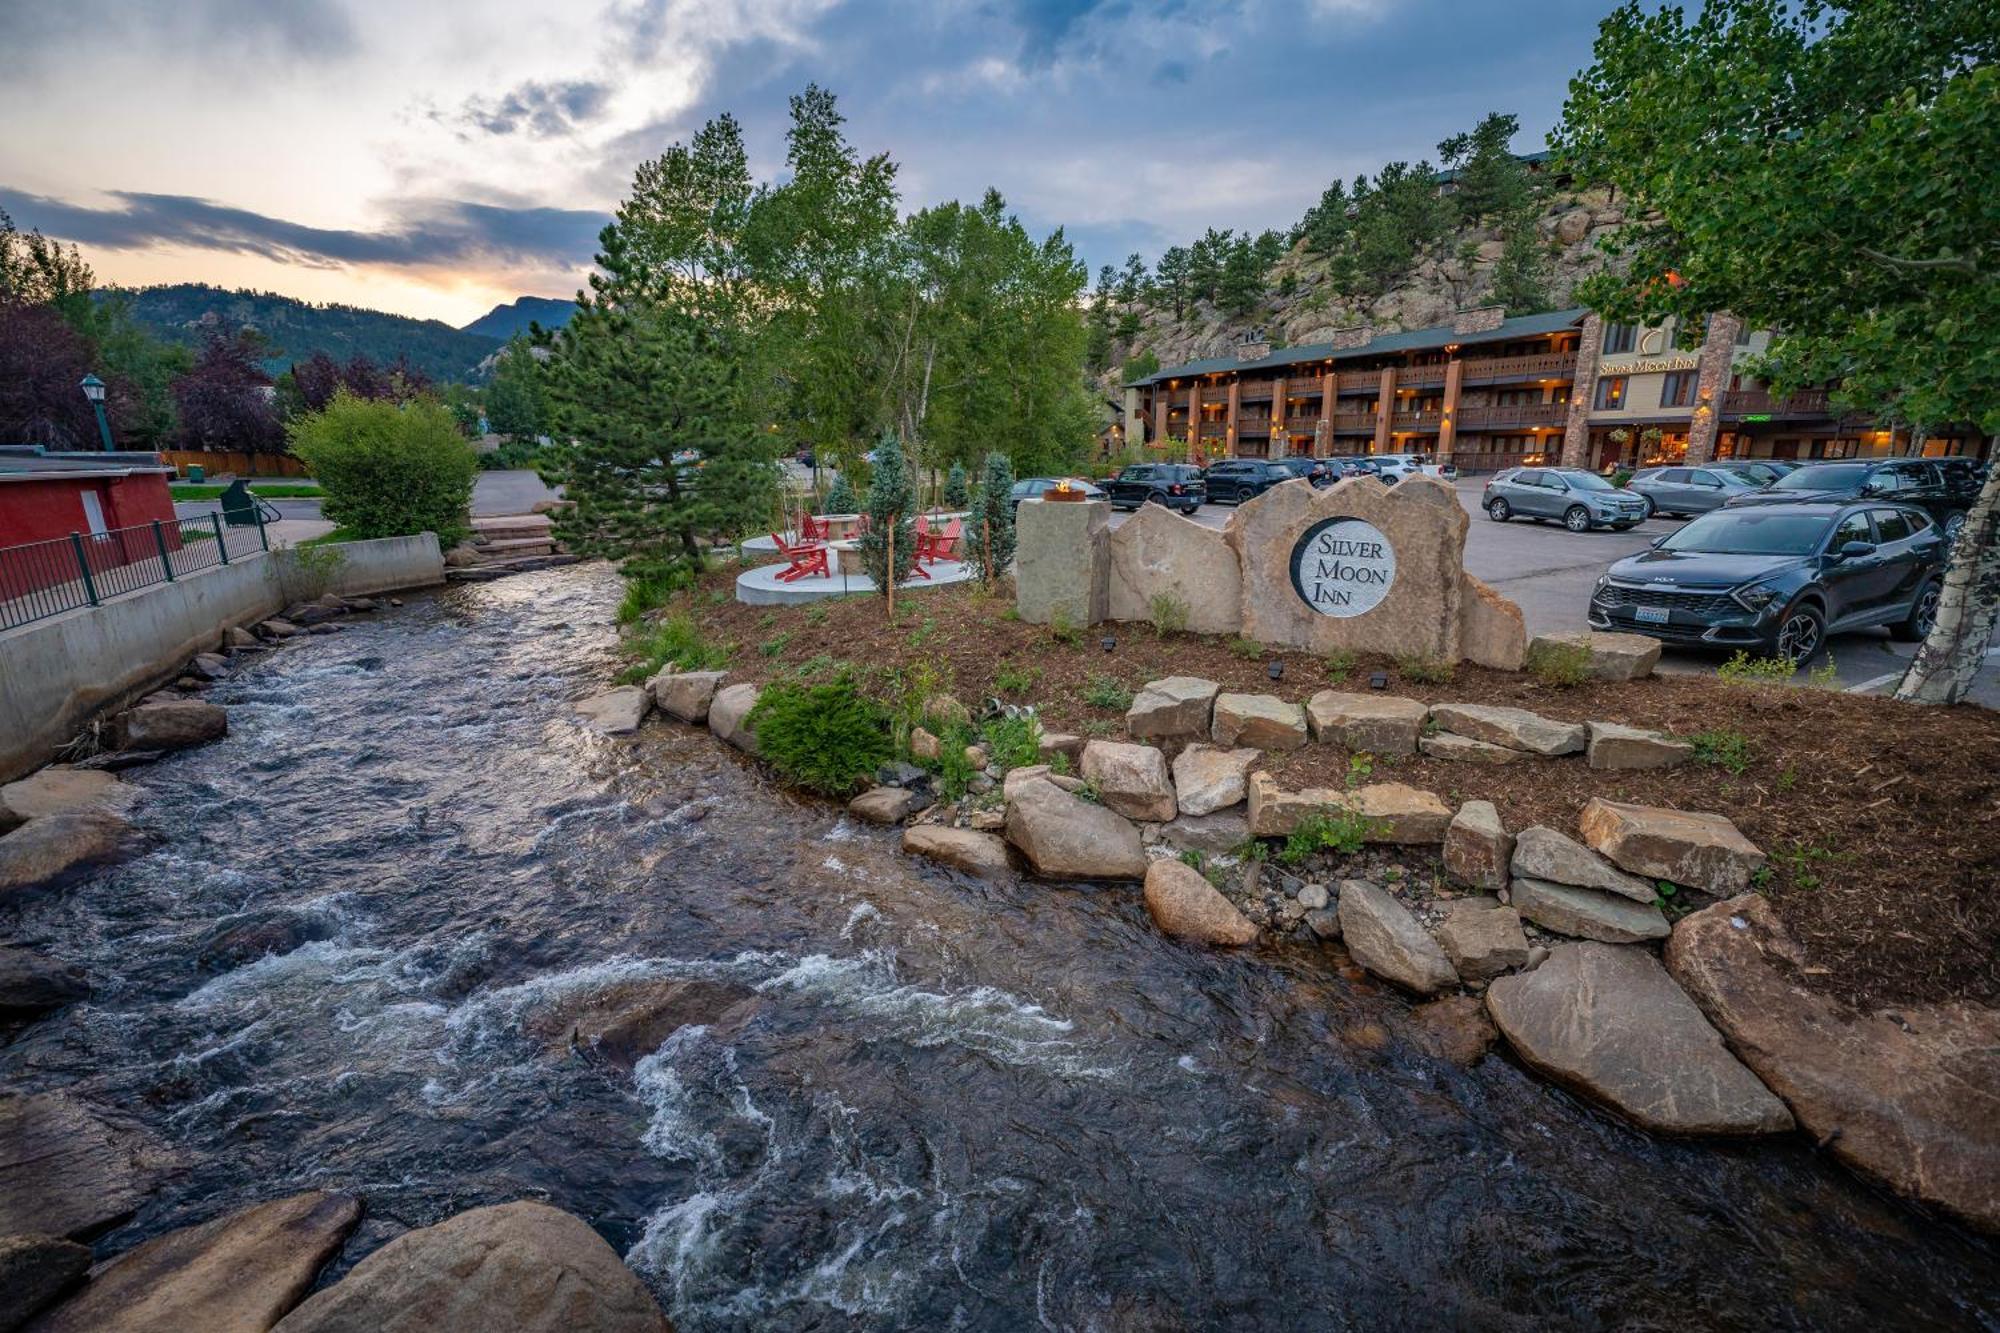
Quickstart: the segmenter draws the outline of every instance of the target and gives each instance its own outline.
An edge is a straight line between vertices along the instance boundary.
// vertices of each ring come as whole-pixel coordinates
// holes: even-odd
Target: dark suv
[[[1900,458],[1812,463],[1797,469],[1762,490],[1731,498],[1727,508],[1803,501],[1884,500],[1920,507],[1942,528],[1945,542],[1954,542],[1983,481],[1983,468],[1973,460]]]
[[[1298,475],[1281,461],[1252,458],[1233,458],[1216,461],[1206,469],[1205,478],[1208,500],[1212,503],[1240,504]]]
[[[1193,514],[1206,499],[1206,488],[1201,470],[1191,464],[1136,464],[1125,467],[1105,485],[1114,509],[1135,510],[1143,503],[1157,503],[1187,514]]]
[[[1326,461],[1302,455],[1291,455],[1275,460],[1276,464],[1291,471],[1293,475],[1308,480],[1315,488],[1323,488],[1332,485],[1337,478],[1333,470]]]
[[[1785,505],[1728,507],[1704,515],[1653,544],[1653,550],[1618,561],[1597,581],[1587,613],[1592,628],[1646,634],[1668,642],[1746,650],[1803,664],[1820,652],[1829,633],[1885,625],[1896,640],[1917,641],[1928,635],[1938,607],[1946,549],[1940,530],[1923,510],[1901,504],[1803,501]]]

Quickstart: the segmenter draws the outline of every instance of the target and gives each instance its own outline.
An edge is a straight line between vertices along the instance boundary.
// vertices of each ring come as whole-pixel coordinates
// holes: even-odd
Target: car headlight
[[[1754,613],[1762,611],[1779,597],[1778,590],[1765,584],[1752,583],[1733,590],[1732,597],[1747,610]]]
[[[1599,577],[1593,586],[1591,599],[1595,600],[1603,594],[1610,582],[1608,574]]]

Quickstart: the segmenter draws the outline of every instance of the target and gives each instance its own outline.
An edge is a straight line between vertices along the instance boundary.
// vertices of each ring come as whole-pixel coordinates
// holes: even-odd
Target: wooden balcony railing
[[[1421,387],[1443,385],[1446,373],[1446,366],[1442,364],[1433,364],[1407,367],[1399,367],[1396,372],[1396,383],[1398,387]]]
[[[1561,426],[1567,422],[1568,406],[1561,404],[1521,404],[1514,405],[1461,408],[1456,418],[1457,430],[1496,430],[1545,426]]]
[[[1391,428],[1397,431],[1436,431],[1439,427],[1442,414],[1435,412],[1416,412],[1410,413],[1398,412],[1392,417]]]
[[[1336,432],[1355,433],[1374,433],[1377,421],[1377,414],[1373,412],[1336,412],[1332,418],[1333,428]]]
[[[1380,371],[1355,371],[1341,373],[1337,376],[1336,391],[1340,393],[1357,392],[1371,392],[1378,388],[1380,383]]]
[[[1464,361],[1461,373],[1461,383],[1489,383],[1510,380],[1547,378],[1568,380],[1574,376],[1574,354],[1552,353],[1521,357],[1481,359],[1469,358]]]

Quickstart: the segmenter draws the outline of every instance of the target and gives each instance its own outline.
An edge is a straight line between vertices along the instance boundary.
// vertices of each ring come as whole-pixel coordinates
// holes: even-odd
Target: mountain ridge
[[[484,316],[460,327],[460,331],[507,341],[517,335],[526,333],[533,322],[545,328],[558,328],[566,324],[575,310],[575,302],[569,299],[534,296],[522,296],[511,302],[501,302]]]

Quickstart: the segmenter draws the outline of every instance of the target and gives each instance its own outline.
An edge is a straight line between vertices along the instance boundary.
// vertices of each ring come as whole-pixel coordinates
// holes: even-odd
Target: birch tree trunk
[[[1978,677],[2000,618],[2000,458],[1990,464],[1987,478],[1949,555],[1935,626],[1913,659],[1894,695],[1898,700],[1947,705],[1965,697]],[[1992,447],[2000,451],[2000,439]]]

